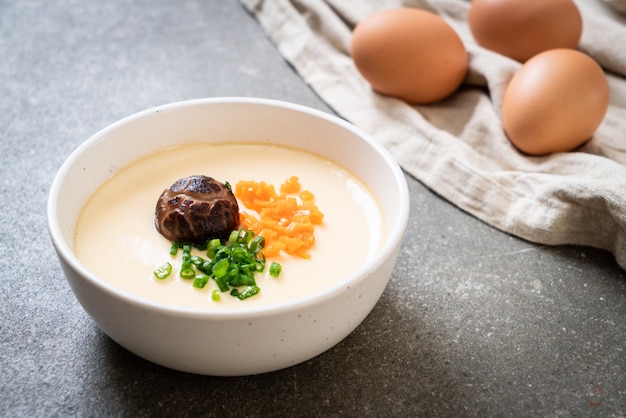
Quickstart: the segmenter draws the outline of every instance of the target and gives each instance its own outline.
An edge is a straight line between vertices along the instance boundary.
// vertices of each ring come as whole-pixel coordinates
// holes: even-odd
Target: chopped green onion
[[[264,247],[265,241],[264,237],[260,236],[256,236],[251,242],[249,248],[251,253],[256,254]]]
[[[240,232],[239,230],[235,230],[233,231],[232,231],[227,241],[226,245],[231,245],[239,240]]]
[[[181,269],[181,270],[179,274],[181,278],[186,279],[193,279],[196,277],[196,273],[194,269],[190,267],[189,268]]]
[[[239,274],[237,275],[233,275],[233,277],[229,282],[230,285],[235,287],[242,286],[252,286],[256,285],[256,283],[254,277],[250,275],[250,276],[243,274]]]
[[[174,241],[170,249],[170,255],[174,256],[177,254],[179,246],[178,242]]]
[[[204,274],[199,274],[201,275],[196,276],[193,282],[193,287],[198,288],[200,289],[205,287],[208,282],[210,278],[209,276]]]
[[[228,259],[225,258],[220,260],[213,266],[211,273],[216,277],[219,278],[224,277],[228,273],[228,269],[230,265],[230,263]]]
[[[257,286],[248,286],[241,291],[237,290],[239,289],[233,288],[230,293],[231,295],[236,297],[241,300],[243,300],[253,296],[259,293],[261,289]]]
[[[229,290],[229,285],[227,282],[226,277],[219,277],[221,278],[214,277],[214,280],[215,278],[217,284],[220,291],[225,292]]]
[[[164,279],[168,277],[171,274],[172,270],[172,265],[168,262],[167,262],[153,272],[156,278],[160,279]]]
[[[199,256],[194,255],[192,256],[191,256],[189,260],[191,264],[192,264],[196,267],[199,268],[205,264],[206,260]]]
[[[190,269],[192,265],[190,258],[191,257],[184,257],[181,265],[181,269]]]
[[[254,238],[254,234],[252,231],[248,230],[244,230],[243,236],[241,242],[242,242],[247,245],[247,243],[248,245],[253,238]]]
[[[210,259],[214,257],[217,250],[221,245],[221,241],[218,239],[212,239],[207,242],[207,255]]]
[[[266,259],[262,251],[266,240],[261,236],[255,236],[254,231],[243,229],[231,231],[228,240],[211,239],[201,245],[173,241],[170,251],[170,255],[177,255],[178,249],[182,249],[182,261],[179,276],[185,279],[193,279],[193,287],[201,289],[207,285],[210,279],[214,279],[218,288],[213,290],[212,299],[219,300],[221,293],[230,291],[230,294],[242,300],[249,298],[259,293],[260,289],[256,284],[255,273],[264,271],[266,266]],[[171,274],[172,269],[171,264],[167,263],[153,273],[159,278],[165,278]],[[276,277],[280,274],[281,268],[280,264],[273,262],[270,267],[270,275]],[[192,246],[201,250],[206,250],[207,259],[197,255],[191,255]]]
[[[279,263],[273,262],[272,262],[269,269],[269,272],[272,277],[278,277],[280,274],[281,273],[282,267]]]
[[[215,301],[219,301],[221,298],[221,293],[218,289],[214,289],[212,292],[212,300]]]

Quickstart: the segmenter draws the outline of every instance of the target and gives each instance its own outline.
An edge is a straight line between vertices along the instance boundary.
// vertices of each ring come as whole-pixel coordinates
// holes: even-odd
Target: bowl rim
[[[281,100],[249,97],[212,97],[179,101],[153,107],[129,115],[109,125],[95,133],[75,148],[62,164],[54,178],[49,191],[46,209],[47,226],[49,237],[59,257],[80,275],[82,279],[110,295],[143,309],[182,316],[221,319],[233,319],[245,317],[263,317],[315,305],[325,300],[335,297],[349,285],[360,281],[386,261],[401,243],[408,222],[410,202],[408,188],[402,169],[388,151],[359,128],[336,115],[303,105]],[[396,186],[400,192],[397,203],[400,212],[393,228],[388,228],[383,247],[355,272],[322,291],[306,297],[277,304],[242,309],[210,310],[165,304],[120,289],[89,270],[78,258],[63,238],[58,221],[57,200],[62,187],[74,162],[93,144],[98,142],[100,138],[124,125],[154,113],[200,105],[221,103],[228,104],[249,104],[285,108],[323,119],[351,132],[376,150],[386,163],[393,175]]]

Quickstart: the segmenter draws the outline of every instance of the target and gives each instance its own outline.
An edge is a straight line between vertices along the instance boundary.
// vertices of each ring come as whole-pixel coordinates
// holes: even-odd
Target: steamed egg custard
[[[281,146],[242,143],[238,144],[191,144],[164,150],[145,157],[122,169],[100,187],[83,208],[76,227],[74,252],[84,265],[95,274],[121,290],[149,300],[175,306],[216,310],[254,308],[285,303],[318,294],[343,279],[357,272],[366,261],[380,250],[385,236],[385,226],[380,206],[371,192],[357,177],[343,167],[313,154]],[[255,276],[260,292],[253,297],[242,301],[224,292],[217,302],[211,296],[218,287],[211,279],[203,289],[194,288],[191,280],[180,277],[181,257],[169,256],[172,243],[157,231],[154,224],[155,202],[164,190],[179,179],[198,174],[210,176],[234,187],[239,182],[247,181],[264,182],[278,187],[295,175],[303,188],[314,195],[315,203],[324,214],[323,222],[315,227],[315,243],[309,250],[309,259],[281,253],[267,259],[267,269]],[[163,280],[152,273],[167,261],[172,264],[172,274]],[[269,275],[269,267],[272,261],[281,265],[279,278]],[[206,257],[206,252],[193,247],[192,254]],[[239,203],[240,212],[250,215],[250,210]]]

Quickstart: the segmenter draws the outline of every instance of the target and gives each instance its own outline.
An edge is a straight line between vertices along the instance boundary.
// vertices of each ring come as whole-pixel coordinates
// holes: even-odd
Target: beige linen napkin
[[[575,152],[555,154],[543,157],[529,157],[518,152],[503,133],[500,116],[501,101],[508,82],[521,64],[476,45],[465,19],[471,3],[461,0],[353,0],[240,0],[259,22],[285,58],[330,107],[385,146],[404,169],[434,191],[460,208],[498,229],[533,242],[552,245],[571,244],[595,247],[611,251],[623,269],[626,265],[626,19],[597,0],[581,0],[577,3],[583,16],[584,29],[579,49],[589,54],[606,70],[611,95],[609,110],[602,124],[592,139]],[[469,71],[460,90],[444,101],[426,106],[415,106],[375,93],[357,71],[349,55],[349,46],[354,25],[376,11],[400,6],[417,7],[437,13],[453,27],[463,40],[469,55]]]

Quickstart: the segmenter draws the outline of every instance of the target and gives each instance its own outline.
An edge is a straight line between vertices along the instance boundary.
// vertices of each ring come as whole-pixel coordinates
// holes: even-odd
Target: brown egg
[[[398,8],[379,12],[365,19],[354,28],[351,44],[351,55],[358,70],[375,90],[385,95],[393,96],[411,103],[422,104],[436,102],[452,94],[461,85],[467,70],[467,54],[461,39],[448,23],[435,14],[422,10],[411,8]]]
[[[520,62],[524,62],[533,56],[548,49],[561,48],[574,48],[578,45],[582,32],[582,20],[580,12],[572,0],[473,0],[468,13],[468,21],[472,34],[479,45],[514,59]]]
[[[503,99],[502,118],[505,131],[512,143],[520,150],[528,154],[543,155],[555,152],[570,151],[578,147],[591,137],[602,122],[608,108],[609,98],[609,90],[606,77],[600,66],[586,54],[572,49],[554,49],[539,54],[527,61],[513,77],[508,85]]]

